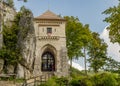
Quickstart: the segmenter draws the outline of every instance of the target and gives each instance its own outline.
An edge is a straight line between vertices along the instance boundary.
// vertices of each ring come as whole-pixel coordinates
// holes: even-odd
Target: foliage
[[[22,1],[27,2],[29,0],[20,0]],[[19,1],[19,0],[18,0],[18,1]]]
[[[120,75],[120,62],[119,62],[115,60],[110,57],[110,58],[107,59],[106,64],[105,64],[103,69],[106,71],[112,72],[115,73],[119,73]]]
[[[10,6],[12,8],[14,8],[14,4],[13,0],[0,0],[0,2],[3,2]]]
[[[44,84],[39,85],[42,86],[66,86],[67,85],[69,81],[68,78],[64,77],[58,78],[59,77],[54,77],[50,79]]]
[[[67,22],[66,27],[66,42],[67,40],[66,45],[67,43],[68,56],[70,60],[70,69],[72,66],[72,60],[81,56],[83,56],[82,52],[81,51],[83,44],[80,39],[81,35],[81,31],[83,26],[82,23],[80,23],[79,19],[77,17],[69,16],[71,17],[68,16],[63,17],[65,18]]]
[[[95,75],[91,77],[92,83],[93,81],[93,86],[117,86],[117,84],[118,84],[116,80],[116,76],[114,74],[108,73],[104,73],[100,74],[95,74]]]
[[[89,25],[88,24],[84,25],[81,31],[81,37],[80,38],[82,43],[83,41],[83,46],[82,47],[87,49],[88,46],[90,41],[92,40],[92,34],[89,28]]]
[[[92,38],[91,32],[89,28],[89,25],[85,24],[87,25],[84,25],[80,22],[78,18],[72,16],[70,17],[66,16],[65,18],[67,21],[66,31],[67,43],[68,55],[70,59],[73,58],[77,58],[81,56],[82,56],[86,57],[85,52],[83,54],[82,49],[85,49],[86,50],[88,45]]]
[[[23,42],[27,36],[29,32],[30,33],[32,34],[34,31],[33,27],[34,29],[33,24],[33,16],[32,12],[28,9],[27,10],[24,6],[22,7],[21,8],[20,12],[18,12],[17,17],[18,18],[14,21],[16,21],[19,28],[20,29],[18,35],[18,44],[21,49],[22,52],[23,47],[24,49]]]
[[[104,11],[103,14],[109,15],[110,16],[106,17],[104,21],[111,24],[109,26],[108,28],[109,32],[109,36],[111,40],[111,42],[116,43],[116,42],[120,44],[120,22],[119,24],[120,18],[120,2],[117,6],[111,7]]]
[[[72,68],[73,69],[72,74],[74,74],[70,77],[65,77],[57,78],[59,77],[54,77],[48,80],[45,84],[41,84],[40,86],[118,86],[120,85],[120,76],[118,74],[114,73],[105,72],[101,73],[97,73],[88,75],[87,76],[81,73],[82,72],[76,69]],[[67,85],[66,84],[67,82]]]
[[[79,76],[85,76],[85,74],[83,72],[76,69],[72,67],[70,70],[71,72],[72,70],[71,77],[75,78]]]
[[[7,0],[7,2],[9,5],[9,6],[13,8],[14,7],[14,3],[13,0]]]
[[[87,76],[82,74],[81,71],[79,71],[73,68],[72,74],[74,74],[73,76],[69,77],[65,77],[57,78],[59,77],[54,77],[48,80],[45,84],[41,84],[40,86],[119,86],[120,84],[120,75],[119,75],[115,73],[104,72],[102,73],[98,73],[87,75]]]
[[[89,43],[92,38],[91,32],[89,28],[89,25],[85,24],[87,25],[83,25],[79,20],[77,17],[69,16],[71,17],[67,16],[64,18],[67,20],[66,31],[67,46],[68,51],[68,55],[71,62],[71,66],[72,64],[72,59],[76,58],[83,57],[85,58],[85,68],[86,70],[86,55],[85,51],[83,54],[82,50],[84,49],[86,52],[87,48],[87,47]]]
[[[27,0],[24,0],[24,2],[27,2]]]
[[[3,47],[0,51],[0,57],[4,59],[6,63],[5,65],[11,64],[15,64],[19,61],[20,55],[19,48],[17,48],[17,44],[18,36],[17,38],[18,30],[18,29],[15,23],[13,23],[12,26],[10,26],[4,25],[3,28],[3,43],[4,43]]]
[[[21,63],[21,60],[23,60],[21,50],[22,52],[24,45],[23,47],[23,42],[27,36],[29,32],[30,33],[34,32],[33,29],[33,23],[32,21],[33,17],[32,12],[24,7],[22,7],[20,11],[21,12],[16,13],[18,14],[16,15],[14,20],[10,25],[4,24],[3,29],[3,44],[4,44],[2,48],[1,50],[0,48],[0,58],[3,58],[5,62],[4,67],[5,65],[4,70],[5,70],[7,65],[11,64],[15,66],[17,66],[17,63]]]
[[[81,33],[82,31],[81,36],[81,42],[83,42],[83,47],[82,45],[83,51],[84,62],[85,68],[85,73],[87,76],[87,65],[86,67],[87,60],[86,59],[87,53],[89,46],[88,46],[90,43],[92,39],[92,34],[89,28],[89,25],[85,24],[87,25],[84,25],[82,30]]]
[[[82,27],[83,27],[82,23],[80,23],[78,18],[71,16],[72,17],[66,16],[65,19],[67,20],[66,31],[67,46],[68,51],[68,55],[70,59],[71,59],[75,57],[81,56],[82,53],[81,50],[83,44],[80,39]]]
[[[86,76],[79,76],[78,78],[74,78],[70,81],[70,85],[73,86],[92,86],[92,81],[91,83],[90,77]]]
[[[92,39],[89,45],[88,54],[90,56],[88,60],[90,63],[90,68],[91,68],[95,71],[93,72],[98,72],[99,69],[104,66],[105,63],[107,58],[107,44],[103,41],[105,40],[100,39],[99,34],[94,32],[92,33],[93,37],[93,41]]]
[[[80,82],[79,79],[72,79],[70,83],[71,86],[80,86]]]

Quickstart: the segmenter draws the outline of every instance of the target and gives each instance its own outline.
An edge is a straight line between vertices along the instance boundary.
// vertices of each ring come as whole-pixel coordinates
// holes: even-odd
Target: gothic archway
[[[47,51],[43,53],[42,58],[42,63],[41,70],[44,71],[55,71],[55,60],[54,56],[51,52]]]
[[[43,53],[42,51],[41,62],[41,71],[46,72],[51,72],[56,70],[56,49],[51,45],[48,44],[46,45],[42,48]]]

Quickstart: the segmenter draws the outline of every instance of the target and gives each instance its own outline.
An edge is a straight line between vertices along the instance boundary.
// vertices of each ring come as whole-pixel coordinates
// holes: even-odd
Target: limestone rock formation
[[[4,61],[3,59],[0,59],[0,73],[1,73],[3,69]]]
[[[19,64],[18,68],[17,72],[18,70],[18,77],[22,78],[20,77],[24,78],[22,77],[27,76],[26,79],[28,76],[28,78],[32,76],[33,68],[34,70],[34,65],[35,51],[35,41],[34,36],[31,35],[31,36],[26,37],[26,39],[23,43],[24,47],[22,53],[22,55],[25,61],[24,60],[22,64]]]

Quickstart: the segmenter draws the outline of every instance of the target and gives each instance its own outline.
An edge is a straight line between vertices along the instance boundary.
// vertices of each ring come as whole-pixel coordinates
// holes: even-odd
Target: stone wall
[[[34,71],[35,73],[33,74],[38,75],[38,74],[40,75],[44,75],[45,73],[41,71],[41,57],[44,51],[44,48],[43,47],[45,46],[49,48],[49,46],[51,46],[56,49],[52,49],[57,51],[54,53],[55,57],[56,65],[55,63],[56,71],[54,72],[54,76],[55,75],[59,77],[63,76],[67,76],[69,75],[68,68],[69,70],[68,61],[67,53],[66,44],[65,28],[65,24],[66,22],[64,21],[44,20],[39,20],[34,22],[35,24],[34,23],[35,30],[36,44],[36,48],[35,57],[36,55],[35,59],[36,57],[35,63],[36,63]],[[52,28],[52,34],[48,35],[47,33],[46,35],[47,30],[47,26],[48,27]],[[49,26],[52,25],[54,26]]]

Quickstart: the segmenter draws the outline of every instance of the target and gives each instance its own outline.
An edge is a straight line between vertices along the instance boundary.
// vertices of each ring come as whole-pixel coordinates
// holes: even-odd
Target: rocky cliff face
[[[34,65],[35,51],[36,46],[35,43],[36,45],[35,41],[36,43],[35,34],[33,23],[33,17],[32,13],[28,10],[27,11],[24,7],[21,13],[22,13],[22,15],[19,21],[20,31],[18,35],[18,46],[19,44],[21,51],[20,49],[22,56],[23,60],[21,60],[19,65],[18,66],[18,71],[17,69],[18,77],[22,78],[25,77],[26,77],[26,78],[31,76],[34,68]]]
[[[23,44],[22,48],[23,46],[22,55],[24,59],[24,61],[20,62],[22,63],[18,65],[18,71],[17,69],[18,73],[18,77],[20,78],[27,77],[25,78],[29,77],[28,78],[32,76],[33,68],[34,70],[34,65],[35,51],[35,41],[36,43],[34,36],[34,34],[29,34],[25,39],[23,42]]]
[[[16,15],[16,11],[12,8],[10,8],[8,4],[4,3],[1,3],[0,1],[0,50],[2,48],[3,44],[3,34],[2,36],[3,26],[2,28],[3,23],[8,25],[12,25],[11,24],[10,22],[14,20],[14,16]],[[2,72],[4,63],[4,60],[0,58],[0,74]],[[8,70],[10,70],[12,69],[8,67]]]
[[[35,37],[33,23],[33,17],[32,12],[31,12],[23,7],[21,11],[17,13],[16,13],[14,9],[9,7],[7,4],[4,4],[0,3],[0,8],[1,6],[4,12],[1,13],[0,19],[3,19],[0,22],[2,22],[1,25],[4,21],[4,24],[12,26],[10,25],[12,25],[12,21],[15,21],[14,19],[17,14],[17,17],[20,13],[20,15],[18,19],[20,20],[16,20],[18,21],[18,26],[19,30],[18,34],[17,47],[19,47],[22,59],[18,64],[18,66],[16,70],[14,67],[16,65],[10,65],[5,69],[7,69],[7,73],[15,73],[13,72],[17,71],[17,76],[20,78],[27,77],[25,76],[30,77],[32,74],[32,72],[34,68],[33,63],[34,65],[35,51],[35,46],[36,42]],[[2,72],[4,63],[4,60],[0,59],[0,73]],[[0,38],[0,44],[2,48],[3,39],[2,34],[0,34],[1,35]],[[2,31],[2,27],[1,29],[0,31]]]
[[[2,39],[3,40],[1,32],[2,32],[2,25],[4,21],[4,24],[9,24],[7,23],[11,24],[9,22],[14,20],[14,15],[15,17],[16,13],[15,9],[14,9],[10,7],[9,6],[9,5],[5,3],[1,3],[0,1],[0,49],[2,46],[2,41],[3,43]]]

